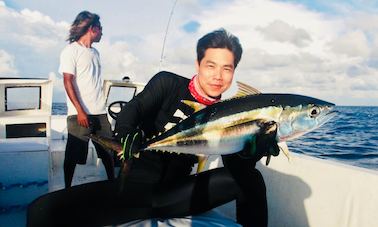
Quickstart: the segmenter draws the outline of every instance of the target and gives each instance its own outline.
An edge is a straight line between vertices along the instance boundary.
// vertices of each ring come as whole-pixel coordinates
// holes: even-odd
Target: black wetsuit
[[[221,157],[226,168],[219,168],[193,175],[189,175],[193,165],[196,161],[196,157],[191,155],[162,153],[151,151],[147,151],[140,154],[140,159],[134,159],[128,176],[123,184],[123,191],[120,191],[120,181],[105,181],[86,184],[50,193],[39,198],[32,203],[28,210],[28,226],[98,226],[123,223],[138,219],[177,217],[198,214],[228,202],[236,199],[237,213],[237,222],[245,226],[267,226],[267,209],[265,184],[259,171],[255,169],[255,163],[260,157],[245,159],[236,154]],[[161,72],[154,76],[142,92],[133,99],[122,111],[117,119],[116,130],[125,133],[139,126],[145,133],[149,137],[165,130],[166,125],[170,123],[177,124],[183,116],[188,116],[194,111],[180,101],[183,100],[194,100],[188,89],[189,79],[167,72]]]

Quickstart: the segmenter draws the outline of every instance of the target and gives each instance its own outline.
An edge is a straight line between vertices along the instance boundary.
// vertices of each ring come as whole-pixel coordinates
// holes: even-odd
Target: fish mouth
[[[329,121],[331,119],[336,116],[339,112],[340,111],[334,110],[333,106],[328,106],[326,110],[327,111],[325,111],[319,116],[318,117],[318,121],[317,119],[318,125],[315,127],[317,128],[323,125]]]
[[[331,110],[329,111],[323,115],[323,116],[321,120],[324,121],[323,124],[328,121],[332,118],[336,116],[339,112],[340,111],[335,110]]]
[[[331,110],[325,115],[332,115],[333,118],[335,116],[340,112],[336,110]]]

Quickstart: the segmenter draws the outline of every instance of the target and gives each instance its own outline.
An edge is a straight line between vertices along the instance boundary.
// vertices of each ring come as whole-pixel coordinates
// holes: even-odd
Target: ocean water
[[[52,103],[52,115],[66,115],[67,113],[67,107],[66,103]]]
[[[295,140],[287,142],[290,151],[308,155],[324,159],[329,159],[352,165],[370,169],[378,170],[378,107],[337,106],[338,115],[319,128]],[[66,114],[66,105],[63,103],[53,103],[53,115],[62,115]]]

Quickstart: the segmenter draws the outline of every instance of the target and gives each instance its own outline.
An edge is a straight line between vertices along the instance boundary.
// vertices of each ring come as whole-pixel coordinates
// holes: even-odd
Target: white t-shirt
[[[99,53],[95,48],[87,48],[75,42],[73,42],[65,47],[62,51],[60,57],[59,73],[63,75],[63,73],[68,73],[74,75],[73,85],[77,95],[77,97],[84,110],[87,114],[102,114],[106,113],[105,101],[105,97],[102,89],[103,81],[101,77],[101,69]],[[66,93],[68,111],[67,115],[73,115],[77,114],[77,111]]]

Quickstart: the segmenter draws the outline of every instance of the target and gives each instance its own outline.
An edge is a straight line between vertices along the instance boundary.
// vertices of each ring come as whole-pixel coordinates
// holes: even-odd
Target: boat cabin
[[[50,129],[52,101],[52,93],[53,85],[51,80],[34,78],[27,79],[11,78],[0,78],[0,138],[40,137],[49,137],[51,132]]]

